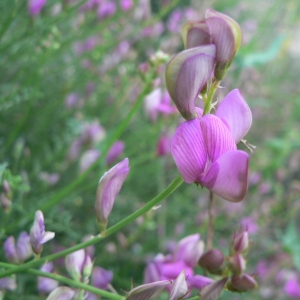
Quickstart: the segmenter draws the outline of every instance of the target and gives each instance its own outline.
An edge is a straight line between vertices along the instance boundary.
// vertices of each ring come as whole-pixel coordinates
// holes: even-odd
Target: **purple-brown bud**
[[[234,256],[229,258],[228,260],[229,268],[232,272],[233,274],[237,275],[241,275],[246,268],[246,262],[242,255],[240,253],[236,253]]]
[[[198,265],[212,274],[221,275],[223,271],[224,267],[224,256],[222,252],[218,249],[211,249],[203,254],[200,258],[198,262]]]
[[[236,234],[236,232],[233,237],[233,240],[231,245],[230,254],[239,253],[245,254],[248,250],[250,244],[248,231],[247,230],[245,231],[243,230]]]
[[[228,283],[227,286],[228,290],[233,292],[237,292],[242,293],[240,292],[245,292],[256,289],[258,286],[258,285],[255,279],[251,276],[247,274],[242,274],[241,276],[233,275],[231,279]]]
[[[217,80],[221,80],[225,75],[236,53],[240,47],[242,39],[242,35],[241,30],[239,26],[233,19],[226,15],[210,9],[206,11],[205,17],[205,21],[209,28],[210,34],[212,38],[212,43],[216,45],[216,59],[215,76]]]
[[[182,116],[187,120],[195,119],[198,116],[196,111],[195,102],[199,94],[203,87],[211,77],[214,67],[216,50],[214,45],[210,44],[182,51],[173,57],[168,63],[166,71],[166,82],[167,88],[172,99]]]

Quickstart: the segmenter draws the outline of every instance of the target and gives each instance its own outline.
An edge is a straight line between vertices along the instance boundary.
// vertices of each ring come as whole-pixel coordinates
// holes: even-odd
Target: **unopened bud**
[[[90,256],[86,254],[85,260],[83,268],[83,276],[86,277],[90,277],[92,273],[93,267],[93,263]]]
[[[229,263],[229,267],[233,274],[237,275],[241,275],[241,274],[246,268],[246,262],[242,255],[240,253],[236,253],[234,256],[229,258],[228,263]]]
[[[250,244],[248,231],[245,231],[243,230],[236,234],[234,234],[232,243],[230,251],[231,254],[238,253],[243,253],[243,254],[247,252]]]
[[[245,292],[256,289],[258,286],[258,285],[255,279],[251,276],[247,274],[242,274],[241,276],[235,275],[233,275],[231,279],[228,283],[227,286],[228,290],[233,292],[237,292],[242,293],[240,292]]]
[[[212,274],[221,275],[223,271],[224,265],[224,257],[222,252],[218,249],[211,249],[203,254],[200,258],[198,262],[199,266],[206,270],[210,273]]]
[[[66,258],[65,262],[66,268],[71,276],[77,281],[80,281],[81,277],[81,272],[82,272],[85,260],[85,253],[84,249],[80,249],[80,250],[74,252],[66,256]]]
[[[183,25],[182,30],[182,34],[184,45],[186,49],[196,47],[203,45],[211,44],[212,40],[210,34],[209,29],[205,21],[188,21]]]

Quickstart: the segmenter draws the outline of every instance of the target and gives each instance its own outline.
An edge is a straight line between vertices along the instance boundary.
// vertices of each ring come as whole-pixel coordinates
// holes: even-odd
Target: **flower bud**
[[[203,254],[200,258],[198,262],[198,265],[212,274],[221,275],[223,271],[224,267],[224,256],[222,252],[218,249],[211,249]]]
[[[95,207],[97,216],[97,220],[99,227],[101,231],[106,229],[107,224],[109,215],[113,207],[114,202],[130,170],[129,166],[129,162],[128,158],[126,158],[116,165],[103,175],[100,180],[98,186],[96,196],[96,200]]]
[[[240,292],[245,292],[256,289],[258,286],[258,285],[254,278],[251,276],[247,274],[242,274],[241,276],[233,275],[230,281],[227,285],[228,290],[233,292],[237,292],[242,293]]]
[[[91,276],[93,268],[93,264],[92,260],[90,256],[86,254],[83,268],[83,276],[88,278],[89,277]]]
[[[159,281],[147,284],[141,285],[131,290],[128,294],[126,298],[126,300],[136,300],[153,299],[157,299],[156,297],[160,294],[162,290],[170,284],[170,281],[166,280],[162,280],[164,281]]]
[[[168,63],[166,71],[166,82],[167,88],[172,99],[181,114],[185,119],[190,120],[198,117],[195,105],[195,102],[201,90],[210,78],[214,67],[216,50],[214,45],[210,44],[182,51],[173,57]]]
[[[22,262],[26,260],[33,255],[32,248],[30,242],[30,236],[26,233],[28,232],[22,231],[24,232],[21,232],[18,238],[16,246],[17,255],[18,255],[19,262]]]
[[[210,34],[209,29],[205,21],[188,21],[183,25],[182,30],[182,34],[183,38],[184,46],[187,49],[204,45],[211,44],[212,44],[212,40]]]
[[[61,299],[66,300],[70,300],[74,297],[75,293],[75,291],[70,288],[65,286],[61,286],[52,291],[51,293],[46,300],[56,300]]]
[[[239,26],[233,19],[226,15],[210,9],[206,11],[205,17],[205,21],[209,28],[210,34],[212,38],[212,43],[216,45],[216,59],[215,76],[217,80],[221,80],[225,75],[233,59],[241,44],[242,39],[242,35],[241,30]]]
[[[172,283],[171,289],[170,292],[170,296],[169,300],[174,300],[183,299],[184,296],[187,295],[188,291],[188,288],[185,276],[185,272],[184,269]]]
[[[236,234],[234,234],[233,239],[231,246],[230,252],[231,254],[238,253],[243,253],[243,254],[247,252],[250,244],[249,240],[249,236],[248,231],[244,231],[244,230]]]
[[[233,257],[230,257],[228,261],[229,265],[229,269],[231,270],[233,274],[237,275],[241,275],[242,273],[246,268],[246,262],[242,255],[240,253],[236,253]]]
[[[43,214],[40,210],[36,212],[35,217],[34,223],[31,229],[30,234],[30,241],[32,248],[33,252],[37,255],[41,254],[43,248],[43,244],[50,240],[54,238],[55,234],[54,232],[45,232],[44,218]]]
[[[4,249],[7,260],[11,263],[12,263],[16,264],[20,262],[19,261],[15,245],[15,238],[12,236],[11,236],[7,238],[4,244]]]
[[[74,252],[66,256],[65,264],[69,274],[77,281],[80,281],[81,279],[81,273],[83,269],[85,260],[85,253],[84,249],[80,249],[80,250]]]
[[[227,277],[210,284],[202,289],[200,295],[201,300],[214,300],[218,299],[223,290],[224,287],[228,279]]]

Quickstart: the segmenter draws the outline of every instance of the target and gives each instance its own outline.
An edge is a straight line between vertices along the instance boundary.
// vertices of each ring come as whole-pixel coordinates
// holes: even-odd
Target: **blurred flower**
[[[165,135],[161,135],[158,141],[157,148],[156,152],[157,156],[163,156],[171,154],[171,143],[172,137]]]
[[[229,269],[230,269],[232,273],[239,276],[240,275],[241,275],[246,268],[246,262],[243,256],[239,253],[235,253],[234,256],[230,257],[228,260]]]
[[[108,286],[112,280],[113,276],[113,272],[108,270],[106,270],[98,266],[95,266],[92,273],[91,279],[93,286],[98,287],[96,288],[107,290],[108,288]]]
[[[199,94],[204,86],[210,78],[215,64],[215,45],[206,45],[200,47],[192,48],[181,52],[174,56],[169,62],[166,69],[166,83],[168,91],[173,101],[181,114],[185,119],[190,120],[198,117],[195,105],[195,102]]]
[[[14,274],[13,276],[1,278],[0,281],[0,297],[1,295],[1,290],[10,290],[12,291],[17,289],[17,287],[16,278]]]
[[[171,100],[169,95],[170,94],[166,93],[163,94],[161,89],[160,88],[156,88],[149,94],[145,97],[144,104],[145,112],[147,116],[152,122],[156,122],[158,117],[159,113],[166,115],[173,114],[177,112],[176,108],[171,104]]]
[[[43,244],[50,240],[54,238],[55,234],[54,232],[45,232],[44,218],[43,213],[39,210],[38,210],[35,215],[35,220],[30,232],[30,242],[34,253],[39,256],[42,251],[43,247]]]
[[[65,286],[60,286],[62,287],[58,287],[54,290],[51,293],[46,300],[72,300],[75,294],[75,292],[74,290],[70,288]]]
[[[169,18],[167,23],[167,27],[170,32],[176,33],[180,32],[181,23],[182,17],[182,13],[181,11],[177,9],[172,12]]]
[[[88,149],[90,150],[86,150],[82,155],[79,163],[79,167],[80,173],[82,173],[84,172],[95,163],[100,156],[100,151],[96,149]]]
[[[101,178],[99,182],[97,190],[95,207],[97,215],[97,220],[100,230],[105,230],[107,225],[109,215],[112,209],[115,200],[120,191],[121,188],[130,170],[129,166],[129,162],[128,158],[126,158],[116,165],[104,174]]]
[[[54,173],[40,172],[39,177],[42,180],[47,183],[51,186],[55,185],[59,180],[60,179],[60,175],[58,173]]]
[[[144,282],[149,283],[162,280],[175,280],[179,276],[182,271],[185,271],[185,275],[187,279],[187,284],[189,288],[193,288],[200,289],[204,286],[214,281],[209,278],[202,276],[198,275],[194,275],[193,267],[196,267],[198,260],[203,252],[204,245],[200,238],[200,234],[195,234],[187,237],[179,241],[174,249],[173,253],[166,255],[159,254],[147,264],[147,266],[144,272]]]
[[[71,276],[71,277],[77,281],[80,281],[81,279],[81,274],[84,266],[85,258],[85,251],[84,249],[80,249],[80,250],[74,252],[66,256],[65,265],[68,272]]]
[[[43,294],[48,294],[58,287],[58,281],[54,280],[55,279],[39,276],[38,279],[38,291]],[[45,264],[39,269],[43,272],[51,273],[53,269],[53,263],[51,262],[49,262]]]
[[[116,10],[116,4],[114,2],[110,1],[103,0],[98,7],[97,15],[100,19],[109,17],[115,14]]]
[[[134,288],[130,291],[126,297],[126,300],[136,300],[153,299],[157,297],[165,287],[167,287],[170,283],[170,281],[166,280],[162,280],[164,281],[159,281],[142,285],[139,286]]]
[[[132,0],[120,0],[120,6],[123,11],[127,11],[131,9],[133,5],[134,4]]]
[[[17,245],[15,245],[15,240],[13,236],[8,237],[5,242],[4,245],[4,249],[6,257],[10,263],[14,263],[16,264],[21,263],[30,257],[33,253],[31,248],[30,239],[29,235],[24,231],[25,232],[21,232],[19,236],[17,241]]]
[[[237,253],[246,253],[250,245],[249,235],[247,229],[241,229],[240,232],[236,233],[234,233],[230,251],[232,254]]]
[[[116,141],[111,147],[108,152],[106,157],[106,161],[107,165],[109,165],[115,162],[122,154],[124,150],[125,145],[124,142],[120,141]]]
[[[300,299],[300,283],[297,278],[298,277],[294,277],[290,279],[285,283],[284,289],[285,293],[290,297],[297,299]]]
[[[28,3],[28,5],[29,13],[34,16],[38,15],[41,11],[45,4],[46,4],[47,0],[29,0]]]
[[[79,95],[78,94],[73,92],[73,93],[68,94],[65,100],[65,104],[67,108],[73,108],[79,105],[80,99]]]
[[[253,234],[257,232],[258,230],[258,226],[253,217],[249,216],[251,217],[246,217],[241,220],[240,223],[243,229],[248,231],[248,233]]]

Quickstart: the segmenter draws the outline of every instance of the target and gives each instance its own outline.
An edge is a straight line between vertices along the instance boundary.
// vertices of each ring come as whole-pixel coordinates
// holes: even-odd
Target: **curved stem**
[[[99,235],[85,242],[83,242],[77,245],[64,250],[60,252],[43,257],[39,259],[30,261],[24,264],[6,271],[0,273],[0,278],[16,273],[22,272],[30,268],[39,266],[49,261],[52,261],[59,258],[67,255],[71,253],[97,243],[109,236],[113,234],[139,217],[150,210],[161,201],[163,200],[175,191],[183,182],[183,180],[179,174],[169,185],[168,187],[142,207],[116,224],[111,227],[107,229],[104,236]]]
[[[106,297],[110,299],[117,300],[121,300],[125,299],[125,297],[102,290],[87,284],[85,284],[63,276],[57,274],[39,271],[40,270],[31,269],[27,269],[25,272],[29,274],[50,278],[69,285],[70,286],[88,291],[98,295]],[[0,266],[5,268],[10,269],[14,268],[14,265],[9,264],[0,262]]]

